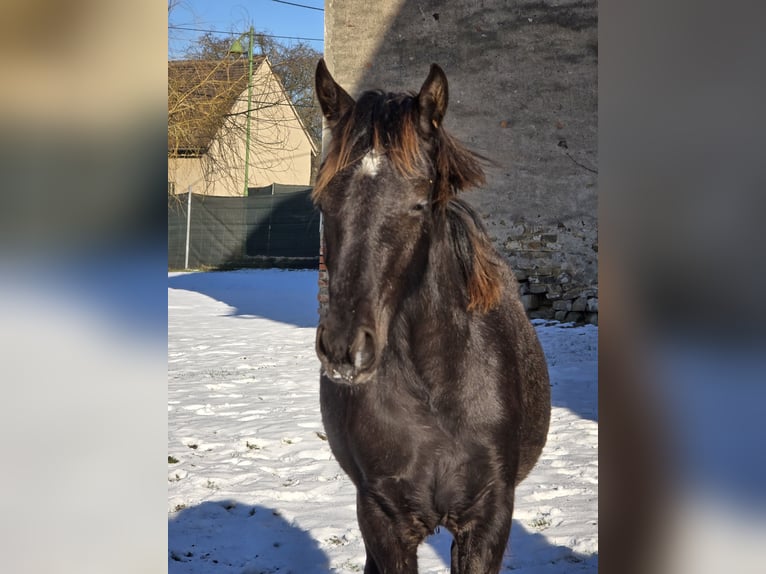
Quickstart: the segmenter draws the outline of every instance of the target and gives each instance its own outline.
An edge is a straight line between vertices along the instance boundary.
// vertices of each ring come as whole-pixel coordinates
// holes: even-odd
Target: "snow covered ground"
[[[362,572],[365,551],[356,523],[354,487],[333,459],[322,428],[318,397],[319,364],[314,352],[314,335],[317,318],[317,273],[312,271],[251,270],[203,273],[169,273],[168,306],[168,560],[169,573],[310,574]],[[518,489],[510,542],[502,571],[549,574],[598,571],[598,502],[597,327],[535,322],[547,357],[552,383],[553,412],[547,445],[536,468]],[[450,536],[444,529],[428,539],[419,552],[420,572],[430,574],[448,573]]]

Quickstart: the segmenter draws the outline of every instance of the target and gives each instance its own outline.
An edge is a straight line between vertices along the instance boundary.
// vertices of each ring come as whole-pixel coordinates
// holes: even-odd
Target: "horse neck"
[[[428,395],[456,375],[472,336],[471,319],[466,312],[466,296],[461,269],[454,257],[450,257],[449,242],[435,238],[430,247],[428,260],[423,274],[417,284],[404,299],[392,319],[388,343],[390,361],[388,367],[395,373],[405,373],[400,377],[393,377],[418,396]]]
[[[445,229],[437,231],[433,236],[429,250],[428,260],[422,279],[409,295],[401,308],[400,319],[408,328],[410,332],[427,334],[431,342],[444,338],[467,337],[469,319],[465,311],[467,303],[467,288],[463,274],[449,238]]]

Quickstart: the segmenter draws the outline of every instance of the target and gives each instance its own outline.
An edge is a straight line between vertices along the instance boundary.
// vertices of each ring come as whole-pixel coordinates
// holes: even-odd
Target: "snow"
[[[353,573],[363,571],[365,552],[356,521],[354,487],[333,459],[322,428],[318,396],[319,363],[313,348],[317,315],[317,275],[316,271],[243,270],[205,273],[169,273],[168,306],[168,564],[170,573]],[[534,322],[547,357],[551,379],[553,406],[548,442],[535,469],[518,488],[512,532],[502,571],[551,574],[574,572],[594,573],[598,570],[597,495],[598,477],[597,354],[598,328],[538,321]],[[430,574],[449,573],[450,534],[442,529],[420,546],[419,572]]]

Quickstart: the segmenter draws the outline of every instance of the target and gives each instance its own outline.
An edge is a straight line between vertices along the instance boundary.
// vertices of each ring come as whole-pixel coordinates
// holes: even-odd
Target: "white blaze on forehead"
[[[362,159],[359,169],[359,173],[371,177],[375,177],[379,170],[381,162],[381,155],[375,152],[375,150],[370,150]]]

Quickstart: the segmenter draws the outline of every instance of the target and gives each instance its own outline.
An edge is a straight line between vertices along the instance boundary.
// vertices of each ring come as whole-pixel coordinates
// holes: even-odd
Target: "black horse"
[[[320,389],[322,418],[333,453],[357,488],[357,514],[367,553],[365,574],[417,573],[417,546],[440,525],[452,532],[451,573],[498,573],[511,528],[515,486],[531,471],[545,443],[550,417],[550,391],[545,360],[538,340],[520,301],[514,275],[493,247],[475,211],[456,194],[462,189],[485,182],[480,158],[457,143],[441,126],[449,100],[446,74],[434,63],[418,95],[367,91],[356,102],[331,76],[323,60],[316,70],[316,93],[332,136],[313,196],[323,215],[325,256],[329,281],[329,303],[317,330],[316,349],[322,365]]]

